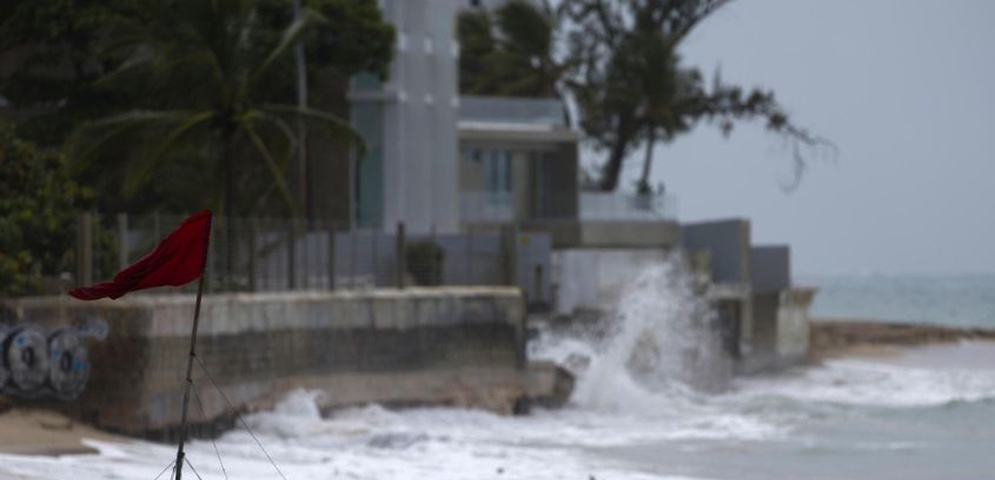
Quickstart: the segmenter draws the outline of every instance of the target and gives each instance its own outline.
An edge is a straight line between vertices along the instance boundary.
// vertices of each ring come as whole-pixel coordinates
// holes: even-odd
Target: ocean
[[[864,274],[860,275],[801,275],[795,280],[795,284],[816,286],[819,290],[812,305],[811,315],[816,318],[870,319],[969,327],[995,328],[995,274],[925,275]]]
[[[575,365],[579,383],[569,406],[558,410],[538,410],[527,416],[504,417],[481,411],[446,408],[423,408],[393,411],[373,405],[337,411],[323,418],[314,403],[322,392],[296,391],[272,410],[245,417],[255,437],[242,428],[213,441],[196,440],[189,443],[185,478],[230,479],[678,479],[720,480],[783,479],[995,479],[995,344],[969,342],[919,348],[902,355],[838,359],[816,367],[801,367],[776,375],[734,379],[729,390],[708,394],[690,387],[670,361],[692,348],[698,356],[714,354],[689,324],[687,316],[697,308],[672,268],[655,266],[636,279],[618,308],[618,327],[604,336],[545,332],[530,347],[530,355]],[[995,279],[988,277],[838,277],[804,278],[804,283],[821,287],[812,315],[819,317],[872,318],[977,326],[995,326]],[[139,441],[116,443],[88,441],[100,454],[51,457],[0,455],[0,478],[144,479],[167,478],[176,447]],[[634,370],[632,359],[645,330],[652,330],[660,356]]]

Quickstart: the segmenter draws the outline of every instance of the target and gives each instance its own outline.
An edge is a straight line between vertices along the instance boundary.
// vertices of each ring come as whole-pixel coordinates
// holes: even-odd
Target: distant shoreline
[[[929,324],[861,319],[813,319],[811,324],[810,341],[810,358],[813,364],[826,359],[855,355],[886,355],[898,353],[902,348],[969,340],[988,341],[995,342],[995,329],[968,327],[944,326]]]

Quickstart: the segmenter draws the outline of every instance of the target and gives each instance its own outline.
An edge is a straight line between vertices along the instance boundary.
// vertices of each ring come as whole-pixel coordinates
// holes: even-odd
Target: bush
[[[444,258],[444,249],[433,241],[420,241],[411,243],[406,246],[405,257],[407,270],[419,285],[430,286],[437,286],[441,284],[442,280],[442,269]]]
[[[34,145],[16,137],[8,124],[0,122],[0,193],[0,257],[0,296],[16,296],[40,293],[42,276],[56,276],[75,269],[76,212],[92,205],[93,196],[90,191],[79,186],[69,175],[64,157],[59,153],[40,150]]]

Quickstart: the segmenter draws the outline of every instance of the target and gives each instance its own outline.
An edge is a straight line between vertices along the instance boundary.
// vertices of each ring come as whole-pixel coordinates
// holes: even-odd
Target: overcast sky
[[[681,221],[733,217],[751,218],[754,243],[789,243],[792,247],[794,273],[995,273],[995,0],[928,1],[924,0],[738,0],[703,23],[682,48],[685,60],[710,74],[721,65],[723,79],[746,87],[760,85],[773,88],[796,122],[835,141],[841,150],[836,164],[814,162],[798,191],[786,195],[778,185],[791,177],[790,157],[778,140],[758,125],[737,128],[728,140],[708,125],[666,147],[657,149],[653,183],[663,180],[668,191],[679,195]],[[637,152],[626,168],[630,179],[637,175],[642,154]]]

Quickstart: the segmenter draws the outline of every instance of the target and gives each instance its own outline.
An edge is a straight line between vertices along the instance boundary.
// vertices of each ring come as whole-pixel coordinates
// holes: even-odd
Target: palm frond
[[[297,217],[297,209],[283,175],[283,172],[278,162],[257,132],[251,125],[246,125],[245,130],[249,137],[252,143],[263,158],[267,167],[272,175],[274,182],[280,193],[290,212],[292,217]]]
[[[204,111],[195,113],[180,121],[158,144],[153,150],[151,154],[144,157],[136,175],[127,177],[123,190],[126,197],[131,197],[149,181],[163,155],[166,151],[175,147],[177,141],[195,127],[214,118],[214,111]]]
[[[126,133],[155,126],[160,126],[178,123],[201,112],[181,111],[157,111],[135,110],[97,120],[83,124],[72,133],[66,143],[65,152],[71,163],[76,167],[86,167],[95,155],[105,148],[109,147],[108,143],[119,138]]]
[[[315,11],[305,8],[303,8],[299,18],[293,22],[285,29],[279,42],[269,53],[265,59],[252,71],[242,88],[245,91],[251,88],[272,66],[277,60],[288,52],[300,39],[303,34],[312,26],[317,23],[324,21],[323,17]]]
[[[367,151],[367,147],[363,137],[345,121],[337,116],[320,110],[304,107],[299,107],[291,105],[279,104],[268,104],[260,107],[261,110],[278,114],[289,115],[307,120],[313,120],[325,127],[326,131],[336,139],[343,140],[352,144],[356,147],[358,156],[361,157],[365,155]]]

